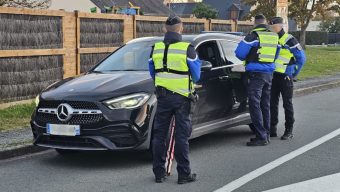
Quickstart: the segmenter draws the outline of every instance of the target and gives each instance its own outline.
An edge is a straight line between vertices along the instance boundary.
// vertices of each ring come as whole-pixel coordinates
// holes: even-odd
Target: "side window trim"
[[[220,41],[222,40],[216,40],[217,45],[219,50],[220,56],[220,57],[222,61],[223,62],[221,66],[223,66],[227,65],[227,62],[228,60],[225,55],[223,48],[223,46],[222,46]]]

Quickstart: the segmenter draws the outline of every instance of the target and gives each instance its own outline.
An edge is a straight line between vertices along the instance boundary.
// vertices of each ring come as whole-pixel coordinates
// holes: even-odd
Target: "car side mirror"
[[[203,59],[201,66],[201,70],[204,71],[210,71],[212,68],[212,63],[209,61],[204,61]]]

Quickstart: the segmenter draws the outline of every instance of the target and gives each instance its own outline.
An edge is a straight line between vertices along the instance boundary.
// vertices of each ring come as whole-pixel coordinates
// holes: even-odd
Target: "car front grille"
[[[72,108],[77,109],[84,109],[93,110],[98,109],[98,107],[95,103],[86,101],[56,101],[58,100],[49,101],[41,100],[38,107],[41,108],[57,108],[60,104],[65,103],[69,104]]]
[[[81,114],[73,115],[70,120],[69,120],[65,122],[61,121],[58,119],[56,114],[38,113],[37,113],[36,117],[36,121],[42,126],[44,126],[47,124],[45,123],[56,124],[68,124],[79,125],[94,124],[99,122],[104,118],[102,114]]]
[[[92,125],[98,123],[102,121],[104,117],[96,104],[92,102],[84,101],[57,101],[53,100],[49,101],[44,100],[39,103],[38,110],[36,114],[36,120],[39,125],[44,126],[48,123],[53,124],[64,124],[85,125]],[[60,104],[67,104],[72,108],[73,112],[70,119],[66,121],[61,121],[57,116],[57,109]]]
[[[36,124],[42,127],[46,127],[46,124],[63,124],[80,125],[81,132],[85,135],[92,136],[102,136],[108,139],[112,142],[118,147],[130,147],[135,146],[138,142],[138,133],[131,128],[129,124],[125,125],[111,125],[109,121],[105,120],[104,116],[95,103],[79,101],[44,101],[39,104],[35,117]],[[45,140],[43,144],[50,145],[59,145],[66,146],[77,145],[81,146],[86,147],[85,145],[93,145],[86,142],[79,142],[77,137],[73,144],[73,138],[55,137],[49,137],[43,138],[48,140]],[[70,111],[73,111],[72,116],[67,120],[63,121],[59,119],[57,115],[58,111],[57,107],[61,104],[66,104],[71,107]],[[70,139],[66,142],[65,139]],[[79,113],[75,113],[76,110]]]

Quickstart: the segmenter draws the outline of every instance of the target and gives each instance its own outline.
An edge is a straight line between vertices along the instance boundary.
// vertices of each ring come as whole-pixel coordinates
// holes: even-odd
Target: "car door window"
[[[224,54],[228,62],[226,63],[229,64],[242,64],[243,62],[236,57],[235,52],[236,49],[238,45],[238,43],[233,41],[225,40],[221,40],[220,43],[222,47]]]
[[[222,61],[219,49],[216,41],[209,41],[201,44],[197,49],[198,55],[201,60],[209,61],[214,66],[212,67],[217,67],[221,65]]]

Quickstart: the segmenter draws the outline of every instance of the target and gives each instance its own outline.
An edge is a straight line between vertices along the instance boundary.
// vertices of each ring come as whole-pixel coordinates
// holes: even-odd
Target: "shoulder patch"
[[[286,45],[288,45],[290,47],[296,46],[298,43],[299,45],[299,43],[295,37],[291,35],[290,34],[290,38],[287,40]]]
[[[299,43],[297,47],[298,50],[302,50],[303,49],[301,45]]]

